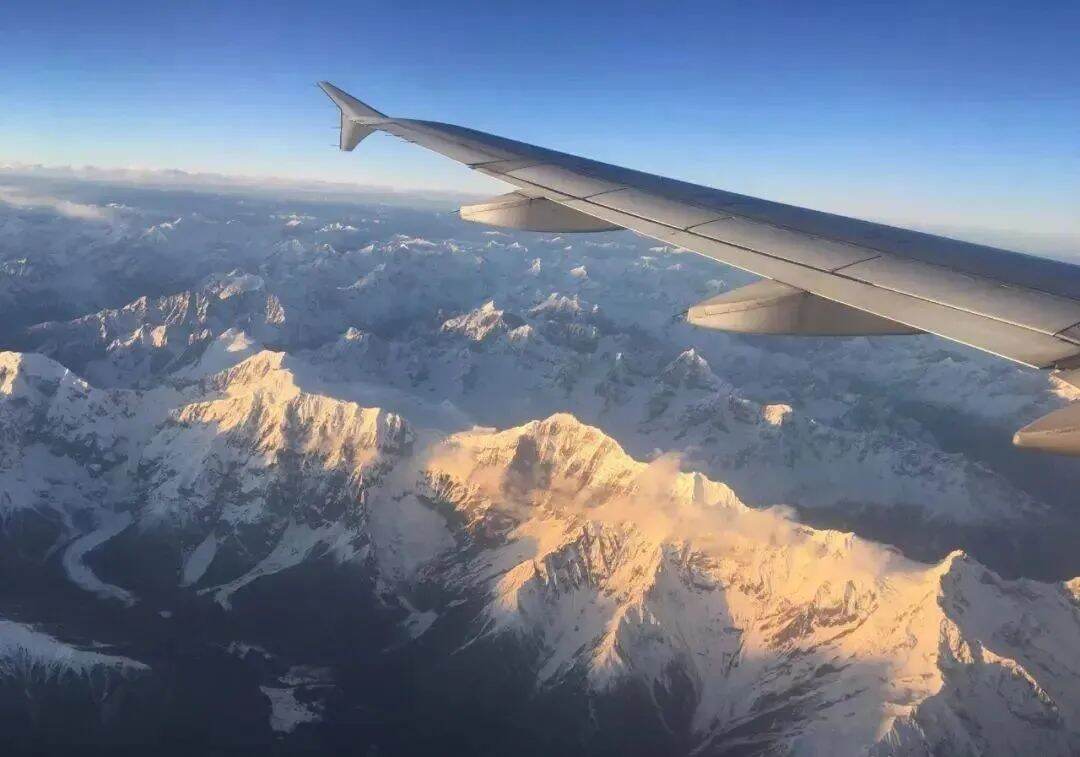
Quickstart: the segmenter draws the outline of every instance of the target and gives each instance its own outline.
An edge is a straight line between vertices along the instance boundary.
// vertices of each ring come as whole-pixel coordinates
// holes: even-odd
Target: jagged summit
[[[459,316],[449,319],[442,324],[441,331],[445,333],[455,333],[460,334],[477,343],[486,341],[498,335],[508,334],[525,325],[524,321],[519,317],[496,307],[494,301],[488,301],[479,308]]]
[[[810,529],[781,511],[756,511],[741,504],[727,487],[664,461],[648,464],[632,460],[613,440],[564,413],[500,432],[482,430],[454,435],[428,465],[443,493],[472,517],[498,523],[502,514],[512,517],[492,555],[475,560],[460,580],[475,581],[478,570],[493,586],[488,613],[496,629],[542,640],[538,663],[541,682],[552,683],[583,669],[597,691],[642,679],[650,688],[672,691],[680,679],[692,682],[695,727],[708,748],[722,751],[746,742],[735,736],[788,701],[782,739],[793,749],[820,752],[830,744],[857,743],[900,752],[948,743],[951,749],[984,751],[993,745],[982,730],[963,724],[979,716],[965,700],[985,681],[1015,680],[1013,690],[981,695],[984,706],[999,712],[1011,743],[1060,751],[1075,748],[1058,700],[1075,703],[1080,680],[1050,672],[1080,646],[1080,635],[1062,630],[1059,649],[1036,647],[1009,629],[1015,618],[1043,612],[1049,624],[1078,622],[1075,604],[1063,601],[1062,587],[1001,581],[960,551],[929,567],[847,533]],[[781,735],[759,733],[750,743],[774,743]],[[1041,713],[1033,722],[1019,710]]]
[[[576,294],[569,296],[556,292],[552,292],[540,303],[529,310],[529,315],[553,319],[575,319],[588,311]]]
[[[694,349],[690,348],[682,353],[659,374],[659,380],[664,384],[674,389],[682,388],[711,389],[719,386],[720,382],[712,371],[707,360]]]
[[[26,347],[43,352],[84,374],[96,384],[104,386],[132,385],[164,373],[177,372],[197,361],[223,335],[230,331],[244,331],[251,339],[274,341],[286,326],[285,309],[278,297],[267,290],[263,277],[235,270],[227,274],[214,274],[207,277],[196,288],[155,298],[143,296],[119,308],[109,308],[65,322],[46,322],[30,328],[25,335]]]
[[[217,389],[237,394],[241,389],[250,390],[272,387],[289,396],[293,396],[299,392],[292,373],[286,367],[289,359],[286,352],[262,350],[236,364],[206,378],[207,383]]]
[[[219,275],[212,275],[205,280],[203,287],[206,291],[217,295],[218,298],[223,300],[241,294],[258,291],[265,289],[265,280],[260,276],[243,272],[239,270],[235,270],[227,274]]]

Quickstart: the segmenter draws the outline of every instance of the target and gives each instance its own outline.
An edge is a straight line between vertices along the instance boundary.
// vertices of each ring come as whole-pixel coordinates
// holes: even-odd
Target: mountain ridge
[[[785,748],[802,754],[826,753],[840,743],[860,743],[880,754],[939,748],[993,752],[1000,744],[1062,752],[1080,747],[1080,673],[1066,662],[1080,652],[1080,611],[1071,585],[1003,581],[959,551],[935,565],[924,565],[848,533],[817,530],[792,520],[789,510],[747,508],[725,484],[681,469],[678,459],[633,460],[613,438],[565,413],[502,430],[472,428],[441,437],[413,429],[399,416],[300,390],[287,355],[265,351],[173,393],[179,404],[154,425],[131,470],[144,470],[131,523],[94,546],[96,550],[116,549],[121,532],[131,540],[156,529],[188,546],[173,559],[172,580],[178,589],[197,590],[233,613],[238,592],[326,556],[370,573],[387,601],[406,613],[405,638],[437,634],[455,596],[481,602],[466,645],[501,637],[518,639],[542,689],[580,682],[585,696],[602,698],[628,686],[644,686],[660,719],[705,750]],[[3,355],[5,395],[39,392],[26,378],[74,387],[68,404],[84,403],[99,424],[102,401],[117,405],[103,417],[122,416],[144,392],[95,390],[47,358]],[[427,534],[399,557],[401,531],[386,534],[400,517],[426,523]],[[980,709],[997,713],[990,738]],[[416,597],[434,592],[445,599],[418,605]],[[762,726],[783,713],[784,726]],[[144,586],[131,601],[148,600]]]

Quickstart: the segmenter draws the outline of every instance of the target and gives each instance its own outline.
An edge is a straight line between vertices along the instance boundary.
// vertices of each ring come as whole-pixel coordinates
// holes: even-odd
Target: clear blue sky
[[[790,202],[890,220],[1080,235],[1080,2],[1056,2],[710,2],[706,3],[564,2],[363,2],[67,2],[8,0],[0,8],[0,161],[129,166],[330,179],[400,186],[500,191],[502,186],[391,137],[372,138],[350,156],[335,152],[334,109],[312,83],[325,77],[389,114],[449,121],[657,173]]]

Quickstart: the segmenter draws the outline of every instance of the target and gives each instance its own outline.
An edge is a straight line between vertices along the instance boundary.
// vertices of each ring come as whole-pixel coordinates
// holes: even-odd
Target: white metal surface
[[[910,294],[941,303],[945,303],[993,318],[1029,327],[1047,334],[1056,334],[1080,321],[1080,302],[1040,292],[1004,284],[974,275],[892,255],[884,255],[843,269],[843,275],[895,291]]]
[[[853,245],[813,236],[743,218],[729,217],[724,219],[691,228],[692,233],[719,241],[765,253],[822,270],[831,271],[881,254]]]
[[[520,179],[536,185],[554,190],[563,194],[579,198],[583,198],[623,188],[620,184],[592,177],[563,167],[547,164],[541,164],[506,172],[508,177]]]
[[[654,193],[631,188],[626,188],[607,193],[588,197],[589,201],[666,225],[682,229],[707,223],[725,216],[717,211],[665,198]]]

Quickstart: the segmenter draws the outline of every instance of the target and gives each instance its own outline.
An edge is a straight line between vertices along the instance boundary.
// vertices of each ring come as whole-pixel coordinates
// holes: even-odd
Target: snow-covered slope
[[[34,509],[63,516],[95,505],[104,495],[107,486],[103,476],[125,458],[126,451],[121,429],[134,413],[132,398],[128,393],[113,393],[94,388],[59,364],[39,355],[2,352],[0,358],[0,512]]]
[[[1069,586],[1004,581],[959,552],[932,566],[911,562],[892,550],[834,531],[817,531],[792,522],[783,511],[747,509],[725,486],[662,461],[649,465],[631,460],[610,438],[566,415],[502,432],[468,432],[449,439],[428,470],[434,492],[461,512],[468,531],[497,541],[463,569],[457,580],[490,586],[486,633],[512,632],[537,644],[540,686],[582,670],[592,688],[601,692],[628,680],[642,681],[673,728],[686,715],[671,703],[689,705],[695,737],[704,751],[772,749],[801,754],[846,754],[873,747],[876,753],[1068,754],[1080,747],[1080,673],[1071,662],[1080,654],[1080,609]]]
[[[248,338],[270,341],[277,340],[287,321],[284,309],[275,295],[265,293],[265,284],[259,276],[234,272],[227,275],[211,275],[198,289],[155,299],[143,297],[119,309],[109,309],[65,323],[43,323],[30,329],[27,338],[28,345],[86,373],[96,384],[110,386],[144,380],[155,373],[181,371],[203,353],[216,337],[230,330],[244,330]]]
[[[88,679],[92,675],[102,672],[114,672],[119,675],[134,676],[148,671],[148,667],[142,663],[120,656],[82,649],[62,642],[50,635],[25,624],[0,619],[0,680],[20,682],[26,685],[71,677]]]
[[[983,526],[1040,513],[1045,500],[1080,476],[1069,471],[1047,484],[1046,473],[996,467],[1016,426],[1065,402],[1062,388],[1042,376],[928,337],[825,340],[745,337],[688,328],[669,317],[700,297],[740,283],[744,276],[623,234],[588,238],[493,234],[431,216],[389,210],[261,207],[249,200],[208,203],[186,211],[143,210],[128,202],[101,202],[111,222],[82,225],[85,259],[76,256],[77,239],[57,240],[73,219],[44,220],[40,215],[8,217],[12,238],[51,238],[32,259],[10,252],[12,310],[50,300],[40,293],[65,281],[31,269],[45,266],[100,287],[92,300],[115,298],[104,310],[34,325],[13,342],[24,350],[43,351],[101,386],[147,386],[177,376],[222,369],[265,346],[294,353],[314,349],[311,362],[332,366],[337,381],[373,383],[452,405],[480,424],[509,425],[564,410],[605,429],[638,456],[675,451],[755,505],[787,503],[852,513],[847,522],[859,528],[862,511],[901,507],[938,523]],[[759,425],[741,421],[780,404],[793,408],[785,423]],[[110,266],[122,269],[112,277],[146,289],[125,304],[114,300],[126,287],[104,287]]]
[[[0,618],[0,724],[3,728],[3,748],[6,755],[50,752],[48,745],[67,745],[67,749],[86,748],[87,743],[99,743],[109,730],[127,726],[123,718],[116,717],[130,701],[149,701],[147,694],[154,672],[149,666],[131,658],[64,642],[47,632],[24,623]]]
[[[91,549],[136,548],[140,539],[174,541],[173,584],[196,588],[229,609],[244,589],[306,563],[329,558],[370,572],[384,598],[406,613],[401,632],[407,638],[440,636],[443,618],[461,600],[479,601],[468,645],[513,638],[531,662],[538,690],[572,684],[594,699],[633,686],[649,693],[658,720],[707,753],[738,749],[830,754],[853,745],[887,754],[938,752],[1067,754],[1080,746],[1080,606],[1071,586],[1004,581],[960,552],[929,566],[847,533],[801,526],[784,508],[749,509],[728,486],[682,468],[673,456],[638,462],[602,431],[563,413],[500,431],[476,427],[447,436],[414,430],[399,415],[303,390],[287,356],[266,351],[172,394],[176,405],[155,425],[112,422],[107,429],[142,428],[143,442],[125,446],[89,426],[81,437],[128,457],[113,464],[136,475],[128,520],[111,529],[105,512]],[[161,395],[95,390],[43,357],[7,355],[4,390],[30,396],[49,377],[91,409],[54,427],[140,414],[139,402],[160,402]],[[671,382],[713,383],[692,354],[665,374]],[[135,602],[133,587],[114,586],[70,570],[79,586]],[[760,424],[786,424],[788,408],[761,410]],[[103,478],[101,485],[119,487],[127,477]],[[123,499],[105,489],[98,495],[105,501]],[[71,408],[70,397],[49,407]]]

